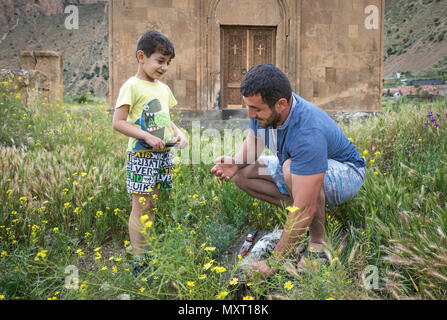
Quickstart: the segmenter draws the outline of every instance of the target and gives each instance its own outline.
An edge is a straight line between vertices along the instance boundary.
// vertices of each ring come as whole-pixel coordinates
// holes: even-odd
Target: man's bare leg
[[[233,179],[237,186],[248,194],[256,198],[284,208],[291,205],[293,200],[291,196],[282,194],[269,174],[263,174],[267,171],[265,166],[257,161],[256,163],[247,166],[239,170]]]
[[[323,246],[327,239],[325,228],[326,215],[325,208],[325,195],[322,187],[320,193],[318,200],[318,208],[309,227],[309,234],[310,238],[308,247],[312,249],[313,252],[319,252],[323,251]],[[284,179],[290,191],[291,190],[292,182],[292,176],[290,172],[290,166],[291,160],[287,159],[283,165],[283,173]],[[298,265],[299,268],[302,268],[304,261],[302,256]]]

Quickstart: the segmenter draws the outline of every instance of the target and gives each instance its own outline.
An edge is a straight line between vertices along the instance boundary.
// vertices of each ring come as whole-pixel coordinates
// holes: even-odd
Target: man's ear
[[[276,112],[280,113],[286,109],[287,109],[289,105],[287,99],[283,98],[281,98],[276,102],[275,107]]]

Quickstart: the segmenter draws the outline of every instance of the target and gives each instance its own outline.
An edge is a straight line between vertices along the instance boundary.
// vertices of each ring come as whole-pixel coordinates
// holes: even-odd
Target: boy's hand
[[[188,142],[185,136],[182,132],[179,132],[177,136],[174,141],[174,143],[179,143],[178,148],[181,149],[185,148],[187,146]]]
[[[157,151],[165,148],[165,142],[161,139],[149,133],[146,135],[145,136],[144,141],[151,146],[152,146],[152,150]]]

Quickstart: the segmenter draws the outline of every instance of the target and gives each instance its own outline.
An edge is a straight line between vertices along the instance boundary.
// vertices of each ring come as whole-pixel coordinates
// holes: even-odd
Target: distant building
[[[227,109],[246,109],[240,90],[240,84],[245,74],[252,66],[262,63],[271,63],[282,69],[290,80],[292,88],[296,93],[325,110],[364,111],[372,112],[381,111],[381,95],[383,71],[383,39],[385,0],[256,0],[109,0],[109,48],[110,71],[109,86],[110,90],[109,101],[113,107],[123,82],[136,73],[135,47],[139,36],[146,31],[153,29],[160,31],[170,38],[174,45],[176,54],[170,69],[162,81],[169,85],[178,102],[178,109],[200,110]]]
[[[407,83],[408,86],[413,86],[418,85],[422,86],[429,85],[439,85],[443,84],[444,80],[442,79],[429,79],[425,80],[412,80]]]

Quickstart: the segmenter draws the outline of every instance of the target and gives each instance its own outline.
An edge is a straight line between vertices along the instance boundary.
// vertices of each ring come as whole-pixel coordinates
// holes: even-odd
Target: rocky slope
[[[65,0],[30,1],[14,0],[12,10],[9,0],[6,0],[3,10],[10,12],[14,10],[13,19],[9,15],[7,28],[3,27],[3,31],[0,35],[0,68],[15,69],[20,68],[20,50],[54,50],[62,53],[64,69],[63,71],[65,96],[72,97],[86,95],[90,92],[103,97],[108,90],[108,1],[80,0],[63,1]],[[68,30],[65,26],[65,21],[69,15],[64,13],[64,9],[69,4],[76,4],[79,10],[79,29]]]
[[[384,46],[384,76],[388,76],[397,71],[422,71],[432,66],[447,56],[447,0],[386,0],[385,15]]]
[[[20,68],[19,50],[54,50],[62,53],[64,61],[64,80],[65,94],[70,97],[85,95],[90,91],[100,96],[105,95],[108,89],[108,0],[1,0],[0,7],[0,68]],[[384,40],[384,77],[396,71],[416,71],[425,70],[447,56],[447,0],[386,0]],[[63,12],[68,4],[76,4],[79,9],[79,30],[67,30],[64,25],[65,19],[69,16]]]

